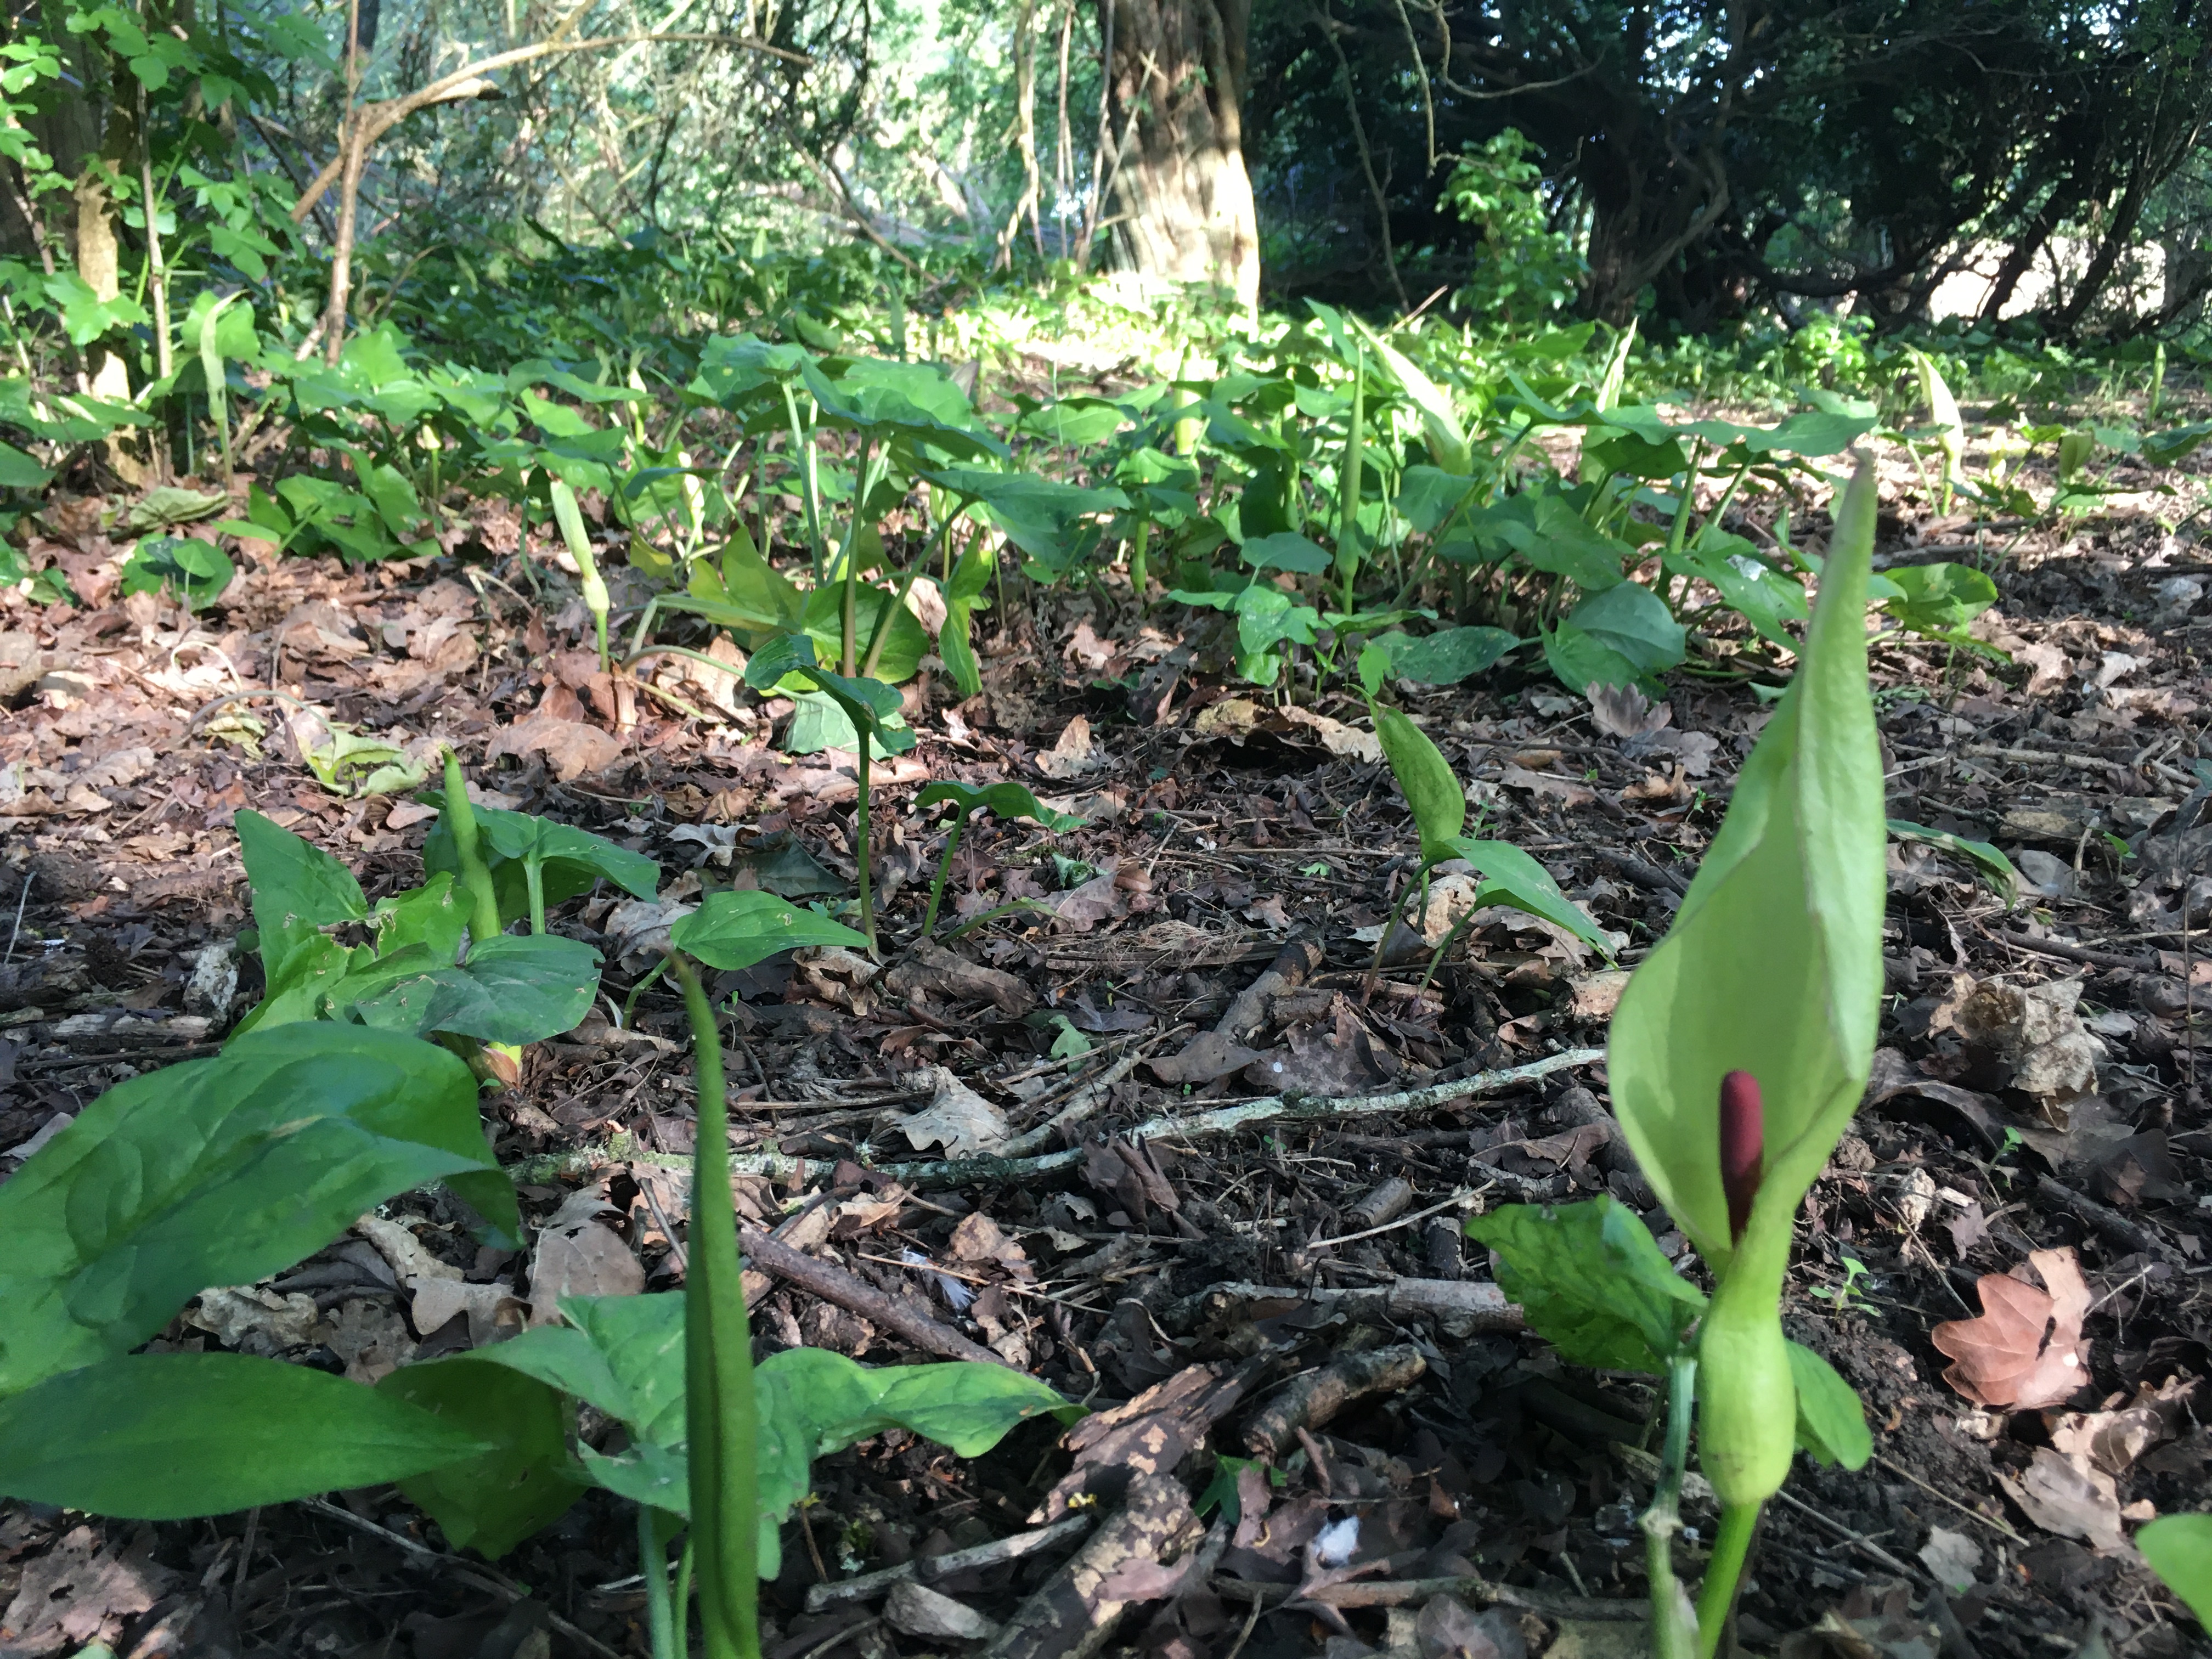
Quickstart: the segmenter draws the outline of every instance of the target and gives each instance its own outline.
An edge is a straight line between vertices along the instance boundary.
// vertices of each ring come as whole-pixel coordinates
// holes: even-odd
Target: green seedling
[[[1904,820],[1889,819],[1886,825],[1887,834],[1896,839],[1924,843],[1967,860],[1995,894],[2009,906],[2018,901],[2022,878],[2008,856],[1991,843],[1973,840]]]
[[[915,799],[916,810],[924,810],[940,803],[949,803],[956,809],[945,846],[933,878],[921,931],[924,939],[932,935],[949,872],[969,817],[978,810],[988,809],[1004,819],[1027,818],[1054,832],[1063,833],[1083,826],[1086,820],[1043,806],[1026,787],[1007,781],[980,788],[955,782],[939,781],[927,786]]]
[[[857,785],[855,836],[859,917],[871,954],[881,958],[871,888],[870,762],[871,748],[878,747],[886,757],[912,750],[917,739],[910,728],[888,724],[901,708],[900,693],[878,680],[848,677],[816,665],[815,641],[805,635],[784,635],[762,647],[747,664],[744,680],[755,690],[764,694],[791,683],[826,694],[846,715],[854,732]]]
[[[1844,495],[1801,666],[1741,773],[1729,810],[1669,933],[1631,978],[1613,1024],[1607,1066],[1616,1115],[1645,1175],[1716,1278],[1711,1303],[1677,1275],[1636,1219],[1607,1198],[1555,1212],[1508,1208],[1468,1225],[1504,1259],[1500,1284],[1568,1359],[1669,1376],[1668,1462],[1645,1528],[1650,1543],[1656,1644],[1662,1659],[1710,1658],[1720,1644],[1760,1510],[1786,1479],[1795,1449],[1856,1468],[1872,1453],[1862,1406],[1830,1366],[1782,1334],[1778,1304],[1798,1206],[1850,1121],[1870,1069],[1883,979],[1880,951],[1884,900],[1883,780],[1867,678],[1863,611],[1875,506],[1872,470],[1863,466]],[[1692,1631],[1684,1620],[1668,1547],[1692,1396],[1697,1399],[1700,1464],[1723,1508]]]
[[[1515,908],[1565,929],[1611,957],[1612,941],[1587,913],[1564,896],[1554,879],[1534,859],[1505,842],[1463,836],[1467,805],[1464,790],[1436,744],[1403,714],[1370,701],[1377,738],[1414,819],[1420,842],[1419,866],[1385,926],[1370,972],[1370,993],[1387,948],[1417,890],[1425,894],[1429,872],[1437,864],[1462,859],[1481,877],[1468,913],[1442,943],[1430,972],[1478,911],[1492,905]]]
[[[1808,1292],[1817,1298],[1830,1301],[1838,1315],[1856,1309],[1873,1307],[1871,1302],[1865,1300],[1857,1288],[1860,1279],[1869,1276],[1869,1270],[1863,1261],[1856,1257],[1845,1256],[1840,1258],[1845,1278],[1839,1286],[1814,1286]]]
[[[600,672],[608,672],[610,665],[608,632],[610,593],[599,571],[574,492],[566,481],[556,477],[549,480],[549,493],[558,527],[568,549],[580,570],[581,595],[593,621]]]

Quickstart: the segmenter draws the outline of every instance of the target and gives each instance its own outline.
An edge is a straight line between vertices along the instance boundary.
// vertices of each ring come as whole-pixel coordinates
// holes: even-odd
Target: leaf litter
[[[1403,964],[1362,983],[1414,845],[1356,699],[1279,707],[1224,690],[1203,647],[1080,595],[1048,594],[983,641],[984,695],[912,710],[922,747],[877,770],[889,914],[912,924],[942,830],[900,811],[922,777],[1028,783],[1082,829],[976,820],[947,888],[947,923],[1017,910],[876,964],[829,949],[716,977],[732,1015],[740,1217],[808,1265],[747,1275],[758,1339],[894,1362],[941,1330],[1094,1407],[1063,1443],[1042,1425],[967,1463],[896,1431],[825,1459],[765,1607],[784,1651],[880,1658],[1027,1630],[1042,1655],[1110,1601],[1122,1640],[1160,1659],[1255,1652],[1570,1653],[1642,1618],[1642,1442],[1657,1403],[1643,1383],[1574,1368],[1497,1319],[1438,1311],[1492,1276],[1456,1224],[1478,1207],[1611,1193],[1684,1249],[1605,1117],[1595,1069],[1381,1115],[1261,1119],[1224,1136],[1128,1139],[1131,1125],[1267,1096],[1382,1097],[1601,1042],[1618,985],[1582,943],[1517,911],[1475,912],[1449,867],[1434,879]],[[2193,798],[2203,690],[2168,543],[2119,513],[2066,535],[2024,536],[1978,629],[2014,665],[1875,652],[1896,818],[2006,852],[2035,890],[1999,893],[1956,851],[1895,843],[1884,1066],[1808,1207],[1788,1316],[1869,1400],[1881,1459],[1859,1474],[1802,1468],[1791,1486],[1826,1522],[1777,1510],[1739,1624],[1752,1650],[2048,1655],[2100,1625],[2113,1650],[2162,1659],[2185,1646],[2124,1544],[2140,1521],[2199,1506],[2212,1458],[2202,1417],[2208,1133],[2194,1024],[2212,978],[2190,932],[2212,912]],[[197,617],[145,597],[7,617],[39,668],[0,723],[0,809],[22,926],[0,971],[0,1170],[115,1081],[205,1050],[258,993],[229,821],[250,806],[341,856],[374,898],[413,883],[429,820],[392,768],[458,743],[487,802],[591,829],[664,864],[657,900],[600,890],[556,907],[556,927],[611,959],[610,1006],[530,1054],[521,1085],[485,1103],[532,1224],[523,1253],[480,1247],[447,1196],[417,1192],[262,1285],[208,1288],[154,1346],[270,1353],[364,1380],[544,1323],[558,1297],[680,1285],[693,1112],[681,1018],[656,988],[619,1007],[670,925],[722,884],[836,896],[853,872],[851,763],[775,751],[775,708],[705,668],[661,679],[717,715],[699,722],[599,672],[568,578],[509,529],[479,591],[455,557],[349,571],[299,559],[258,565]],[[548,1652],[624,1651],[642,1628],[623,1514],[600,1498],[487,1571],[387,1490],[199,1527],[78,1523],[15,1504],[0,1510],[0,1599],[11,1654],[131,1644],[185,1608],[185,1652],[503,1653],[557,1613]],[[1765,710],[1746,694],[1686,682],[1576,699],[1502,671],[1469,690],[1406,693],[1496,835],[1532,853],[1630,953],[1665,929]],[[892,1567],[1004,1550],[1054,1519],[1094,1515],[1112,1527],[852,1600],[823,1599]],[[1425,987],[1428,954],[1462,922],[1462,941]],[[938,1176],[887,1176],[909,1152]]]

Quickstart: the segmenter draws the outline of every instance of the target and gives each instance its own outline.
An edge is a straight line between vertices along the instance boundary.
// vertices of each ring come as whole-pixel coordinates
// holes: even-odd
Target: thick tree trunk
[[[1149,275],[1227,289],[1247,311],[1256,308],[1260,272],[1255,204],[1242,149],[1242,118],[1249,0],[1099,0],[1112,9],[1110,82],[1116,155],[1110,159],[1114,243],[1119,264]]]

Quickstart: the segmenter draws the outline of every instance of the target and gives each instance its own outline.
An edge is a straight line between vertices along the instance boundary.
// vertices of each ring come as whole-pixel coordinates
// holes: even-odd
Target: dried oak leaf
[[[623,746],[621,740],[594,726],[542,713],[531,714],[495,734],[487,750],[487,761],[508,753],[521,757],[533,751],[543,753],[552,765],[559,780],[564,782],[608,766],[622,756]]]
[[[1984,1312],[1977,1319],[1942,1323],[1930,1334],[1935,1346],[1954,1361],[1943,1377],[1961,1396],[1990,1408],[2032,1409],[2062,1404],[2088,1381],[2087,1349],[2081,1328],[2092,1300],[2070,1249],[2033,1252],[2030,1261],[2048,1287],[2048,1292],[2004,1274],[1984,1275],[1977,1286]]]

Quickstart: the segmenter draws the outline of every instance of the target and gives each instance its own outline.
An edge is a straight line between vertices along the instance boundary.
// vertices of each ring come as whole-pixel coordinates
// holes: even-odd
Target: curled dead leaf
[[[1955,1362],[1943,1373],[1946,1382],[1966,1399],[1991,1408],[2032,1409],[2062,1404],[2088,1382],[2087,1348],[2081,1327],[2092,1302],[2071,1249],[2033,1252],[2030,1261],[2050,1289],[2046,1291],[2005,1274],[1984,1275],[1978,1286],[1984,1312],[1978,1318],[1939,1324],[1930,1334],[1935,1346]]]

